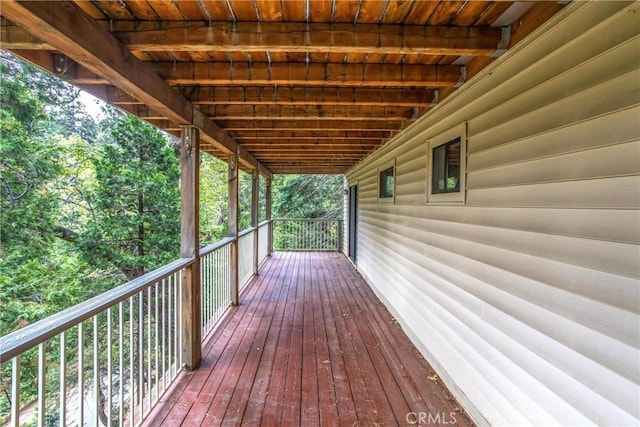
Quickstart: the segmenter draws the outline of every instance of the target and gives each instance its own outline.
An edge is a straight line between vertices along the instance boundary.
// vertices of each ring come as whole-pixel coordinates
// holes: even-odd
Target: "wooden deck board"
[[[230,425],[301,426],[408,425],[408,413],[427,413],[450,425],[452,411],[459,426],[472,424],[385,308],[343,255],[332,253],[276,253],[263,267],[259,275],[247,288],[242,296],[240,306],[233,309],[205,343],[202,363],[196,371],[183,374],[145,425],[189,426]]]

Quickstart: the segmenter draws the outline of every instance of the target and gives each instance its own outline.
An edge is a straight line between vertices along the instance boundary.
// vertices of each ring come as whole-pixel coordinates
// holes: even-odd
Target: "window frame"
[[[427,204],[434,203],[464,204],[466,200],[466,137],[467,123],[465,122],[427,140],[427,189],[426,200]],[[433,189],[434,149],[441,146],[452,143],[459,139],[460,141],[460,168],[459,191],[455,192],[451,192],[433,193]]]
[[[378,167],[377,172],[377,198],[379,203],[394,203],[396,194],[396,187],[397,171],[395,159]],[[381,177],[381,173],[389,169],[393,169],[393,179],[392,196],[388,197],[380,197],[382,186]]]

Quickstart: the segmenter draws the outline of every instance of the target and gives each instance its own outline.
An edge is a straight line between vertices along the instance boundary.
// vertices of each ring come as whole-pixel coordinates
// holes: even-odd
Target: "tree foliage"
[[[106,107],[101,120],[89,115],[78,98],[78,90],[54,77],[48,75],[6,53],[0,53],[0,334],[6,334],[76,304],[176,259],[179,255],[180,242],[179,145],[171,138],[137,119]],[[342,179],[338,176],[312,175],[275,176],[273,184],[274,217],[303,218],[342,218]],[[227,236],[227,164],[203,153],[200,168],[200,220],[202,245],[213,242]],[[240,171],[239,181],[240,229],[250,227],[252,175]],[[27,356],[22,367],[24,379],[35,377],[32,356]],[[260,218],[265,219],[265,180],[260,178]],[[0,395],[0,414],[6,413],[8,400]],[[2,364],[0,382],[7,382],[7,364]],[[26,386],[22,393],[35,393],[35,383]]]
[[[112,114],[103,123],[109,131],[103,134],[92,158],[96,185],[88,200],[91,204],[93,214],[87,224],[80,248],[95,266],[117,266],[129,281],[148,270],[156,268],[177,258],[179,254],[179,228],[180,206],[179,181],[180,173],[175,150],[160,132],[134,118]]]
[[[2,52],[0,82],[0,334],[4,335],[94,296],[177,258],[179,253],[180,204],[179,189],[179,166],[175,144],[162,133],[138,120],[108,108],[100,121],[87,114],[78,98],[78,90]],[[35,361],[31,352],[22,358],[23,400],[35,395]],[[0,414],[7,413],[8,397],[3,394],[0,398]],[[1,383],[8,381],[8,365],[3,363],[0,378]],[[47,352],[56,352],[55,346],[50,346]]]
[[[227,164],[205,153],[202,153],[200,167],[200,233],[201,245],[205,245],[220,240],[226,236],[228,232],[227,227],[228,209],[227,196],[227,189],[228,173]]]
[[[273,182],[273,218],[343,218],[343,181],[341,175],[276,175]]]
[[[176,142],[141,121],[108,108],[101,122],[87,114],[78,98],[78,90],[3,52],[0,63],[2,70],[0,89],[0,193],[1,197],[0,236],[0,310],[1,332],[5,333],[169,262],[179,255],[179,168]],[[314,175],[280,175],[273,179],[273,217],[300,218],[340,218],[342,214],[342,180],[340,176]],[[203,153],[201,163],[201,237],[203,245],[218,240],[227,235],[227,164]],[[240,171],[240,229],[250,226],[252,175]],[[260,217],[264,218],[265,180],[260,178]]]

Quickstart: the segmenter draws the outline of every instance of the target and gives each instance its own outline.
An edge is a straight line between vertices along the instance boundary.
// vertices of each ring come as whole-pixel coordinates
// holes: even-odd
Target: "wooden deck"
[[[336,253],[277,253],[264,264],[259,277],[254,279],[242,296],[240,306],[234,309],[205,343],[203,361],[196,371],[184,374],[173,389],[164,398],[156,412],[146,424],[175,426],[226,425],[300,426],[444,424],[471,425],[470,421],[382,304],[344,256]]]

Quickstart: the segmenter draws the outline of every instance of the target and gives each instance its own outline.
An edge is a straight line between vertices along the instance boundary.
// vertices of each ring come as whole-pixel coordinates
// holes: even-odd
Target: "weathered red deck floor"
[[[157,412],[146,425],[193,426],[212,425],[314,426],[393,425],[421,424],[470,425],[470,421],[382,304],[344,256],[336,253],[277,253],[264,264],[259,277],[252,282],[242,296],[241,303],[205,343],[203,361],[196,371],[184,374],[175,387],[163,400]]]

